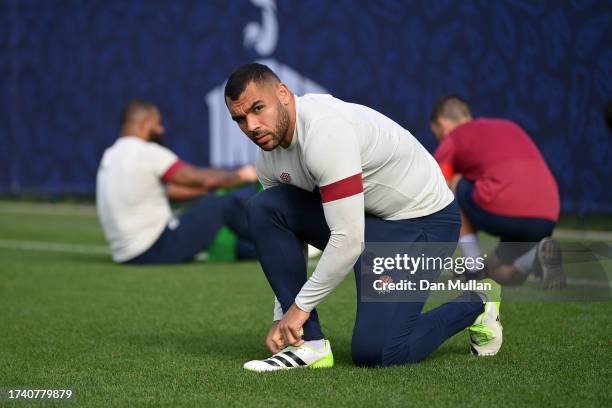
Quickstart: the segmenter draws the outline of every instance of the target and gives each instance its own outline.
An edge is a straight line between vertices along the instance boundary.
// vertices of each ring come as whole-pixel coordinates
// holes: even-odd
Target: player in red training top
[[[548,288],[565,286],[565,279],[561,266],[561,252],[557,243],[550,238],[558,218],[560,206],[557,184],[538,148],[522,128],[509,120],[485,118],[473,119],[468,104],[457,96],[445,96],[434,105],[430,119],[432,132],[440,142],[435,157],[461,208],[462,222],[459,244],[465,257],[475,258],[483,255],[476,233],[480,229],[500,238],[500,243],[486,264],[486,274],[502,284],[521,284],[531,272],[541,274],[542,286]],[[468,271],[468,279],[477,276],[477,271]]]

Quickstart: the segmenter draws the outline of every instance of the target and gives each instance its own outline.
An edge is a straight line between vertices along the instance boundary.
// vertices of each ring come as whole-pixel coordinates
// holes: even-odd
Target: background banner
[[[0,99],[0,193],[94,193],[95,175],[102,151],[116,139],[120,109],[129,98],[148,98],[159,104],[167,129],[167,144],[185,160],[198,164],[232,167],[252,160],[255,150],[229,119],[223,102],[222,89],[226,77],[238,64],[264,59],[299,94],[307,92],[329,92],[342,99],[376,108],[410,130],[431,152],[436,143],[427,121],[432,103],[444,93],[456,93],[468,100],[477,116],[506,117],[521,124],[535,140],[559,182],[563,211],[612,213],[612,190],[607,187],[612,173],[612,139],[603,117],[603,107],[612,96],[612,1],[573,0],[564,2],[536,0],[478,1],[315,1],[242,0],[238,1],[0,0]]]

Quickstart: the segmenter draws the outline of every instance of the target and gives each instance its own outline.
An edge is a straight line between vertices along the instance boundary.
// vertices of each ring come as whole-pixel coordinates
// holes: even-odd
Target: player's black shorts
[[[461,209],[473,226],[490,234],[500,237],[500,245],[496,248],[495,253],[503,263],[509,264],[532,247],[543,238],[551,236],[555,225],[554,221],[544,219],[503,216],[491,213],[478,206],[473,199],[474,184],[462,177],[457,186],[456,197]],[[504,242],[526,243],[523,245],[503,245]]]

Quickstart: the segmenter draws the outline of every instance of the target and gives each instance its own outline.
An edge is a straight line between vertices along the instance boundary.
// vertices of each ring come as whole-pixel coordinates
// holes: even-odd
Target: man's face
[[[162,137],[165,131],[159,111],[156,109],[151,112],[144,124],[146,127],[149,141],[157,143],[163,145]]]
[[[226,98],[226,103],[232,118],[246,135],[263,150],[270,151],[276,148],[287,136],[290,123],[290,114],[280,99],[286,97],[287,89],[285,85],[273,83],[260,85],[251,81],[236,101]]]

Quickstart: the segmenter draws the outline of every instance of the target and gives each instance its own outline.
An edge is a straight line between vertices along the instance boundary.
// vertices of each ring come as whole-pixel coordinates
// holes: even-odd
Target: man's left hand
[[[294,303],[285,314],[279,323],[279,327],[282,334],[286,341],[286,344],[291,344],[295,346],[299,346],[304,342],[301,338],[303,334],[303,326],[311,314],[302,310],[297,307],[295,303]]]

